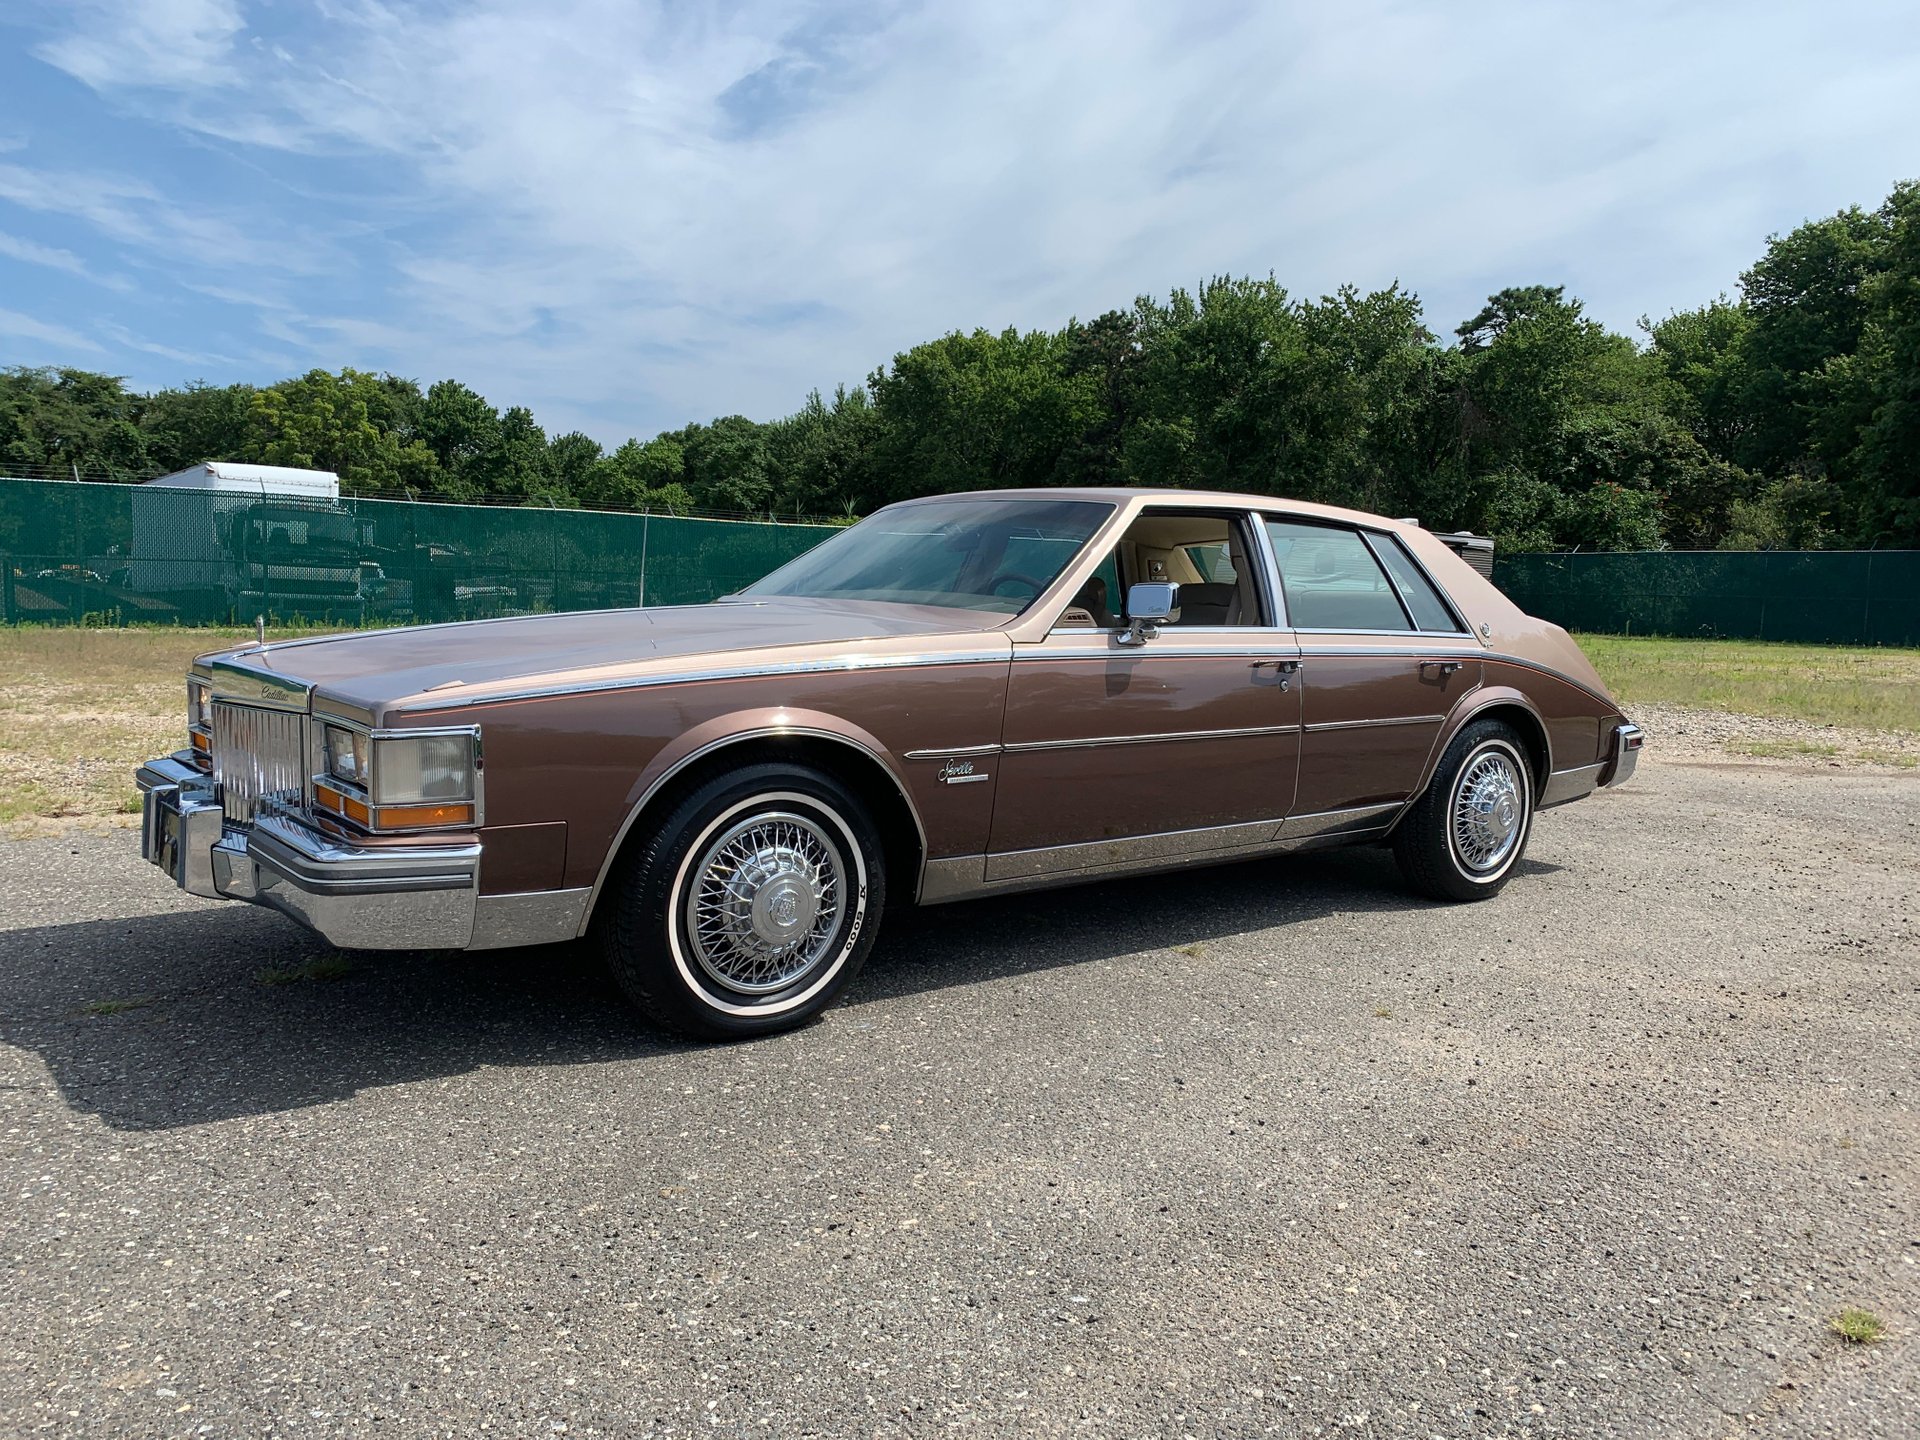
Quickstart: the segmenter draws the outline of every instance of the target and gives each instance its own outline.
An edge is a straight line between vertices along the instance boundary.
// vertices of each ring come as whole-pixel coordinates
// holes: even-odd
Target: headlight
[[[329,776],[361,789],[367,785],[370,738],[366,733],[328,724],[324,731],[325,769]]]
[[[476,730],[374,736],[347,726],[326,724],[322,736],[324,774],[317,776],[313,794],[316,804],[373,831],[421,830],[475,825],[479,820],[479,740]]]
[[[190,677],[187,682],[187,723],[189,730],[208,731],[211,725],[211,689],[209,681],[196,677]]]

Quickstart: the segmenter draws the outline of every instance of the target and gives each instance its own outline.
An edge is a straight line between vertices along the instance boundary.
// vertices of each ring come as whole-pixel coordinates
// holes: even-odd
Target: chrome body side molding
[[[1607,762],[1603,761],[1590,765],[1551,772],[1541,790],[1537,808],[1542,810],[1583,798],[1599,787]]]
[[[931,860],[924,867],[919,904],[932,905],[997,894],[1218,863],[1352,842],[1382,834],[1402,807],[1398,802],[1315,814],[990,855],[972,855]]]
[[[1307,732],[1312,733],[1352,729],[1375,728],[1416,724],[1438,725],[1447,718],[1442,715],[1433,714],[1322,722],[1309,724],[1304,727]]]
[[[935,667],[991,663],[1006,664],[1010,657],[1006,648],[983,651],[930,652],[904,655],[847,655],[818,659],[712,666],[620,678],[525,686],[475,693],[465,690],[445,696],[404,701],[389,707],[390,714],[415,714],[561,696],[616,692],[718,680],[901,668]]]
[[[479,896],[476,903],[470,949],[486,949],[571,942],[583,929],[590,889],[582,888]]]
[[[1052,740],[1007,743],[1000,748],[1006,753],[1022,753],[1068,749],[1152,743],[1242,738],[1297,732],[1300,728],[1298,724],[1191,731],[1159,732],[1131,735],[1080,737]]]

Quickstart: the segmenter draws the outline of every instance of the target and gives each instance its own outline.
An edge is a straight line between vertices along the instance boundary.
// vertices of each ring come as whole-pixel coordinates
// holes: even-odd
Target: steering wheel
[[[1046,588],[1045,583],[1022,573],[1010,571],[1002,571],[990,580],[988,586],[988,593],[997,593],[1002,585],[1012,582],[1026,587],[1030,592],[1027,598],[1028,603],[1037,598]]]

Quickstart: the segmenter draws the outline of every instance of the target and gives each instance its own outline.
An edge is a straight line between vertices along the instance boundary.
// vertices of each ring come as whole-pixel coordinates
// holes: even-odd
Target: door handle
[[[1455,660],[1446,661],[1422,661],[1420,667],[1423,674],[1431,674],[1443,679],[1463,669],[1463,662]]]
[[[1256,673],[1263,668],[1271,667],[1279,673],[1279,689],[1285,691],[1289,688],[1290,677],[1301,669],[1301,661],[1293,658],[1258,659],[1252,662],[1251,668]]]

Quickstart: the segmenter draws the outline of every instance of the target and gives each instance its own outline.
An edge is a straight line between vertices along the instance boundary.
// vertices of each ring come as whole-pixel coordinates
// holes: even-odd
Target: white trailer
[[[340,481],[335,472],[228,462],[208,462],[147,481],[132,493],[133,544],[128,569],[129,588],[151,594],[221,591],[236,610],[264,609],[282,613],[349,613],[360,603],[361,579],[356,528],[351,512],[340,503]]]

